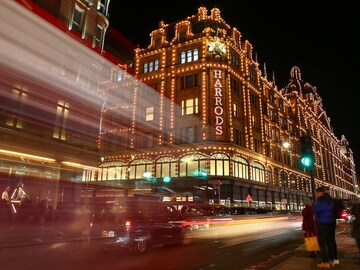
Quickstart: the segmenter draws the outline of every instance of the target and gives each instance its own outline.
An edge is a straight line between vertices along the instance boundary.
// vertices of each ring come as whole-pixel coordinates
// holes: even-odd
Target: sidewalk
[[[330,269],[339,269],[350,270],[354,269],[360,270],[360,265],[355,264],[356,259],[360,257],[358,249],[355,242],[355,239],[351,237],[350,232],[351,224],[342,224],[342,225],[339,231],[337,231],[336,238],[338,250],[338,255],[340,264]],[[270,270],[298,270],[319,269],[316,265],[321,262],[321,257],[309,257],[308,253],[305,249],[304,245],[303,245],[295,249],[295,254],[293,256],[274,267]]]
[[[0,231],[0,249],[17,247],[34,245],[51,243],[58,242],[83,241],[88,238],[84,236],[79,232],[73,232],[66,230],[59,230],[51,228],[36,228],[32,227],[28,228],[24,228],[17,228],[3,230],[5,229],[1,228]]]

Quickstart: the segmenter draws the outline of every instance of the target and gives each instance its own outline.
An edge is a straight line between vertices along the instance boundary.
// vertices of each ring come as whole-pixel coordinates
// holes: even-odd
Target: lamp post
[[[282,165],[281,178],[281,182],[283,186],[284,192],[284,198],[286,203],[285,206],[285,210],[287,210],[288,202],[286,194],[286,187],[284,171],[284,157],[283,148],[286,149],[290,146],[290,143],[288,142],[283,142],[281,146],[281,159]]]

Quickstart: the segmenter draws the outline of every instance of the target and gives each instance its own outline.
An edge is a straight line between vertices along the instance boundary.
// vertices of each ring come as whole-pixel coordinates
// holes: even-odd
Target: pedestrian
[[[352,214],[354,215],[354,219],[352,223],[352,235],[355,239],[359,252],[360,254],[360,204],[358,203],[352,207]],[[360,265],[360,259],[358,258],[355,263],[359,265]]]
[[[29,199],[29,197],[26,193],[24,189],[24,183],[20,182],[19,182],[16,187],[11,196],[11,200],[14,200],[12,201],[20,206],[28,199]]]
[[[4,222],[2,223],[5,225],[9,225],[11,222],[11,211],[10,206],[11,208],[11,202],[9,194],[10,188],[10,186],[7,186],[3,192],[2,191],[0,207],[1,209],[1,218],[0,220]]]
[[[337,250],[336,233],[337,222],[337,218],[339,218],[343,209],[345,209],[343,202],[339,199],[331,198],[333,199],[334,211],[333,223],[331,228],[331,232],[333,245],[332,244],[334,251],[334,264],[339,264],[338,254]],[[325,191],[324,196],[326,197],[331,196],[329,193],[329,189],[325,187]]]
[[[313,204],[313,200],[309,197],[305,197],[303,202],[304,206],[302,213],[303,220],[302,223],[302,229],[304,233],[304,238],[308,237],[317,236],[317,232],[315,218],[313,208],[312,209]],[[316,251],[311,251],[309,255],[311,256],[315,256],[316,258]]]
[[[332,229],[334,217],[334,209],[333,200],[331,196],[325,196],[325,187],[318,187],[316,190],[316,196],[317,200],[313,207],[317,226],[318,238],[320,248],[321,258],[321,263],[317,264],[317,268],[328,269],[334,266],[334,249],[333,244]]]
[[[10,195],[9,197],[10,186],[7,186],[3,192],[2,191],[1,201],[1,205],[9,205],[10,203]]]
[[[28,197],[28,196],[25,191],[24,189],[24,185],[21,181],[18,186],[16,190],[14,191],[13,195],[15,200],[19,200],[21,203],[25,201]]]

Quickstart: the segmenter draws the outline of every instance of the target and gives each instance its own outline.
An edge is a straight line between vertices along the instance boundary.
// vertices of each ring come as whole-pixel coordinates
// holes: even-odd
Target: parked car
[[[126,200],[119,202],[114,202],[98,204],[94,207],[90,228],[90,240],[97,244],[101,244],[102,248],[111,249],[125,248],[136,251],[141,254],[146,253],[149,247],[156,245],[161,245],[177,243],[177,244],[188,245],[192,243],[192,229],[190,225],[185,222],[183,217],[179,211],[169,204],[150,200],[138,200]]]

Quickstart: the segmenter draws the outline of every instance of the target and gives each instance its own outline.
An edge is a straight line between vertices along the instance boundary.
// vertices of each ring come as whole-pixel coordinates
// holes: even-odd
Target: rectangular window
[[[146,109],[146,113],[145,120],[148,121],[153,121],[154,119],[154,107],[147,107]]]
[[[58,102],[56,114],[56,119],[55,126],[53,134],[53,138],[59,139],[62,140],[66,140],[66,134],[67,122],[69,114],[69,110],[70,106],[69,103],[65,102],[66,101],[59,100]]]
[[[234,130],[234,143],[238,145],[240,144],[240,138],[239,140],[240,135],[239,134],[239,130],[235,129]]]
[[[198,141],[198,126],[191,126],[187,127],[181,128],[181,141],[185,143],[193,143]]]
[[[26,104],[28,96],[28,90],[25,86],[21,85],[15,85],[13,89],[12,88],[12,93],[13,99],[15,103],[14,109],[19,113],[14,113],[13,115],[8,117],[6,121],[6,125],[13,127],[19,128],[19,129],[23,128],[23,120],[21,116],[20,116],[23,112],[24,107]]]
[[[155,41],[155,49],[157,49],[161,48],[161,37],[157,37]]]
[[[192,74],[194,75],[190,75],[182,77],[181,78],[181,89],[191,88],[193,87],[197,87],[198,85],[198,78],[197,74]]]
[[[149,148],[154,146],[154,139],[152,135],[152,133],[145,133],[143,137],[144,141],[143,139],[143,147],[145,148]]]
[[[120,70],[117,70],[113,73],[115,73],[114,78],[115,83],[117,81],[121,81],[125,78],[124,77],[125,72],[123,70],[119,69]]]
[[[194,114],[198,113],[198,98],[194,98],[196,99],[189,99],[184,101],[183,100],[181,104],[182,106],[182,115],[187,115]]]
[[[233,92],[240,93],[240,83],[234,79],[232,78],[231,77],[230,84],[231,88]]]
[[[107,6],[107,0],[99,0],[97,6],[97,10],[99,11],[103,14],[107,16],[106,8]]]
[[[102,48],[102,44],[104,29],[101,25],[98,24],[96,28],[96,32],[94,38],[94,44],[92,45]]]
[[[84,10],[82,9],[77,5],[75,5],[73,16],[72,25],[72,29],[79,32],[80,33],[82,33],[82,29],[84,13]]]
[[[238,107],[236,103],[233,103],[233,113],[234,117],[237,117],[238,115]]]
[[[180,36],[180,42],[182,42],[186,41],[186,30],[181,32],[180,33],[179,38]]]

